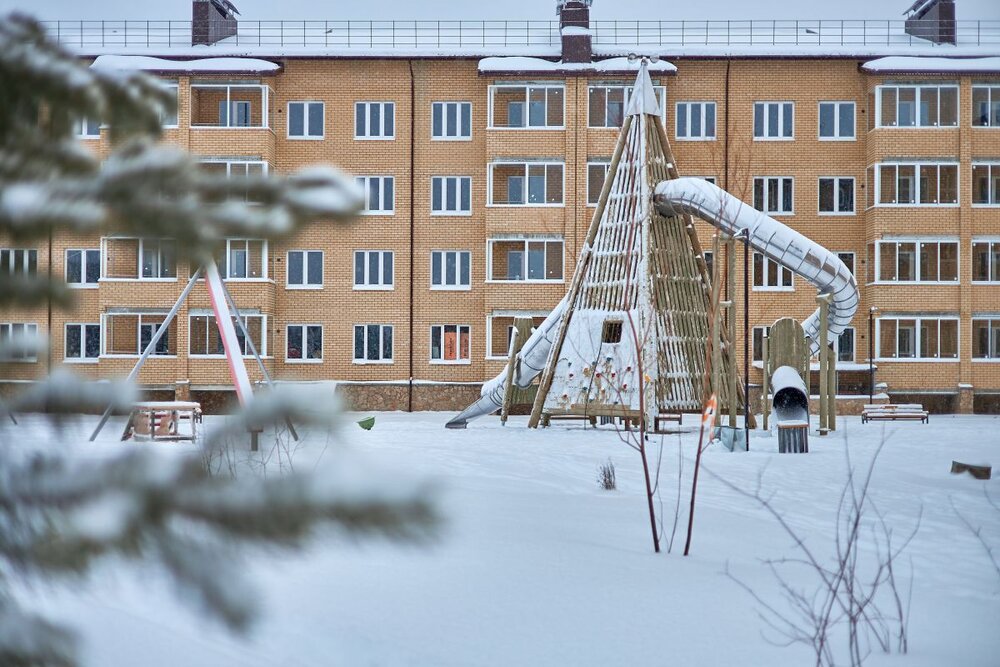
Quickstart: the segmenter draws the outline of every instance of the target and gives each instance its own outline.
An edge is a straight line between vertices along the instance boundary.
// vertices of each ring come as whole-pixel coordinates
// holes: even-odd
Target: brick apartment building
[[[164,139],[196,154],[207,169],[232,174],[287,172],[315,163],[333,163],[358,176],[368,195],[368,209],[352,223],[317,223],[280,242],[232,238],[219,253],[220,267],[273,377],[288,381],[337,381],[354,405],[368,409],[448,409],[464,407],[503,366],[514,315],[544,316],[565,294],[613,147],[637,64],[624,57],[633,52],[659,58],[650,66],[681,175],[704,176],[850,261],[858,278],[862,306],[838,346],[842,391],[868,392],[869,316],[874,317],[876,377],[895,399],[915,399],[945,412],[1000,410],[1000,58],[998,24],[955,22],[950,0],[933,0],[904,22],[590,22],[588,2],[560,2],[559,22],[465,23],[237,22],[217,0],[194,0],[194,22],[116,26],[60,23],[52,31],[95,66],[144,68],[176,87],[177,116],[165,119]],[[49,333],[50,349],[38,358],[7,359],[0,366],[6,392],[63,364],[94,378],[125,375],[187,282],[191,268],[175,259],[171,241],[63,235],[37,247],[0,249],[0,270],[52,272],[78,290],[70,312],[45,308],[0,313],[0,336],[26,329]],[[138,377],[144,388],[163,396],[229,392],[230,381],[206,291],[199,285]],[[756,358],[762,329],[783,315],[803,319],[816,308],[815,288],[757,255],[751,261],[750,321]],[[79,139],[101,155],[109,150],[107,130],[82,118]],[[743,247],[735,247],[735,312],[742,313]],[[712,227],[699,222],[703,247],[711,248]]]

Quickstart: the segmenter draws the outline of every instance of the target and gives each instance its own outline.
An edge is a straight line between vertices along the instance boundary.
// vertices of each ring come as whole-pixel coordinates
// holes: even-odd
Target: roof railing
[[[379,21],[239,21],[236,35],[219,42],[223,45],[254,47],[357,49],[388,48],[443,49],[514,47],[556,47],[560,46],[559,21],[461,21],[457,20]],[[590,21],[594,46],[681,47],[714,46],[933,46],[932,42],[907,33],[903,20],[744,20],[602,21]],[[191,47],[192,21],[61,20],[42,22],[49,33],[62,45],[83,49]],[[1000,20],[954,21],[957,46],[1000,46]],[[928,29],[937,21],[928,21]]]

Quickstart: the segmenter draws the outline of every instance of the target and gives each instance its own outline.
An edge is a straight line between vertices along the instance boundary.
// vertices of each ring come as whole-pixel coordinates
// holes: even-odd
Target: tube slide
[[[705,180],[698,178],[680,178],[659,183],[654,190],[653,204],[662,215],[688,214],[696,216],[732,236],[748,235],[750,246],[770,259],[787,268],[816,286],[820,293],[832,295],[828,320],[828,340],[832,343],[848,325],[857,308],[859,300],[855,278],[843,262],[833,253]],[[555,337],[557,324],[567,304],[565,296],[541,325],[537,327],[519,353],[514,375],[515,385],[526,388],[544,368]],[[502,404],[506,369],[483,385],[481,398],[447,423],[446,428],[465,428],[468,420],[499,410]],[[810,340],[813,354],[819,351],[819,308],[802,325]]]
[[[776,369],[772,374],[773,398],[772,402],[774,418],[777,422],[800,421],[808,423],[809,419],[808,396],[808,391],[798,371],[789,366],[783,366]]]

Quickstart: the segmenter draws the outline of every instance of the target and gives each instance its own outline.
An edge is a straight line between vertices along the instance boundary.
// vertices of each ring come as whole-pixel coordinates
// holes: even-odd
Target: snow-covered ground
[[[298,557],[259,555],[233,568],[251,568],[262,592],[265,613],[248,639],[237,639],[180,604],[154,569],[105,564],[81,587],[34,586],[29,592],[40,609],[83,630],[85,664],[99,666],[187,667],[377,665],[465,666],[480,665],[812,665],[806,646],[779,647],[765,640],[756,602],[725,573],[725,569],[780,606],[776,583],[761,559],[796,555],[789,538],[759,506],[721,483],[716,476],[751,491],[759,480],[775,505],[818,553],[830,555],[837,502],[845,480],[845,447],[858,467],[865,468],[880,440],[886,441],[872,481],[871,495],[901,539],[923,509],[920,528],[901,565],[913,568],[909,656],[870,655],[868,665],[996,665],[1000,651],[1000,580],[982,546],[956,516],[954,507],[973,523],[1000,556],[1000,512],[989,506],[984,490],[1000,505],[1000,477],[987,482],[948,473],[952,460],[1000,465],[1000,417],[932,416],[929,424],[861,424],[857,418],[841,418],[836,435],[811,438],[809,455],[778,455],[776,438],[754,432],[750,453],[730,453],[712,445],[703,459],[692,556],[683,558],[684,508],[671,553],[653,554],[638,455],[609,427],[588,430],[574,422],[531,432],[517,416],[504,428],[495,417],[481,418],[464,431],[445,431],[446,413],[380,413],[370,433],[348,424],[338,438],[386,467],[435,481],[446,523],[435,543],[419,546],[323,538]],[[669,541],[677,495],[678,447],[683,455],[683,505],[687,502],[696,436],[693,417],[687,434],[662,436],[661,511]],[[325,437],[310,436],[295,456],[299,468],[336,455]],[[618,491],[601,491],[596,480],[598,466],[611,458],[617,469]],[[2,433],[28,439],[52,435],[29,418],[27,426]],[[61,437],[81,436],[92,423],[88,417]],[[809,591],[812,581],[798,573],[792,580]],[[120,425],[104,430],[110,447]]]

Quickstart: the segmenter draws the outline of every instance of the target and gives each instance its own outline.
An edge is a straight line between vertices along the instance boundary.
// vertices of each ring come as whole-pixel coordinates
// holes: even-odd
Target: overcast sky
[[[371,0],[365,2],[319,2],[311,0],[233,0],[243,18],[248,20],[441,19],[470,19],[550,20],[555,18],[555,0],[481,0],[474,2],[455,0]],[[913,0],[720,0],[694,2],[679,0],[594,0],[592,15],[597,20],[624,19],[666,20],[689,19],[899,19]],[[17,8],[35,14],[41,19],[143,19],[148,20],[171,19],[191,20],[191,0],[86,0],[0,0],[0,15]],[[958,20],[1000,19],[1000,0],[957,0]]]

